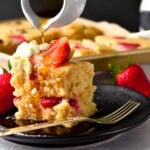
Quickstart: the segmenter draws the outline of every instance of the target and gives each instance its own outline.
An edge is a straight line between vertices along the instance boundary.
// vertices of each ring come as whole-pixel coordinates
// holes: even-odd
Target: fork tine
[[[129,109],[124,113],[122,113],[119,117],[113,118],[112,119],[106,118],[104,117],[97,121],[101,122],[100,121],[106,124],[113,124],[118,122],[127,116],[135,110],[140,104],[141,103],[136,103],[136,105],[131,105],[133,106],[129,108],[131,109]]]
[[[110,117],[110,119],[113,118],[119,117],[121,115],[127,112],[139,103],[136,102],[134,103],[132,103],[125,108],[121,111],[114,115],[115,116]]]
[[[129,105],[132,101],[131,100],[129,101],[116,110],[108,115],[103,117],[103,118],[107,118],[110,117],[119,112],[125,107]]]
[[[134,105],[133,105],[128,108],[123,112],[119,114],[120,115],[113,117],[115,118],[111,118],[112,121],[115,122],[122,120],[123,118],[127,116],[141,104],[138,103]]]
[[[129,109],[136,105],[138,103],[134,101],[129,101],[131,102],[126,105],[124,105],[126,106],[121,108],[123,109],[119,109],[121,110],[114,112],[116,113],[111,114],[108,116],[105,117],[108,119],[109,119],[117,117],[121,114],[125,112]]]
[[[131,101],[129,101],[115,111],[110,114],[98,119],[96,119],[98,123],[103,122],[105,124],[113,124],[121,120],[127,116],[135,110],[140,104],[140,103],[133,101],[129,100]]]

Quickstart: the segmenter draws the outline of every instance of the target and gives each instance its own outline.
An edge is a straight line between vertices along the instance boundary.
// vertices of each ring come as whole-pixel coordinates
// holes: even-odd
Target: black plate
[[[97,116],[101,116],[105,114],[107,114],[111,112],[119,107],[129,100],[135,100],[141,103],[140,107],[134,112],[129,116],[120,122],[116,124],[112,125],[99,125],[91,123],[86,122],[78,125],[70,130],[71,129],[65,129],[62,127],[58,127],[45,130],[39,130],[32,132],[28,132],[28,133],[9,136],[4,137],[4,139],[19,143],[27,144],[29,145],[58,146],[81,145],[101,141],[112,137],[118,134],[126,131],[142,123],[147,119],[149,118],[150,110],[150,99],[141,94],[127,88],[119,87],[114,85],[108,84],[100,84],[100,79],[96,81],[95,82],[95,83],[99,82],[98,86],[97,84],[97,89],[94,95],[94,101],[95,101],[100,112],[95,115]],[[0,125],[3,127],[13,127],[18,126],[15,119],[9,115],[1,117],[0,121]],[[19,124],[27,124],[30,122],[19,122]],[[96,76],[97,80],[103,74],[99,74],[100,75]],[[110,79],[109,75],[108,77],[107,75],[108,79]],[[59,135],[58,133],[59,130]]]

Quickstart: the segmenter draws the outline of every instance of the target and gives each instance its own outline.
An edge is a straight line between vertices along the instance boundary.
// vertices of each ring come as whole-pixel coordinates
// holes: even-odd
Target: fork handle
[[[78,122],[87,121],[91,121],[94,122],[94,120],[92,121],[92,119],[84,117],[75,117],[68,119],[68,120],[51,123],[51,122],[38,123],[30,125],[27,125],[19,127],[12,128],[8,129],[4,129],[0,130],[0,137],[5,136],[6,136],[19,133],[31,131],[44,128],[52,127],[65,124],[71,122]]]

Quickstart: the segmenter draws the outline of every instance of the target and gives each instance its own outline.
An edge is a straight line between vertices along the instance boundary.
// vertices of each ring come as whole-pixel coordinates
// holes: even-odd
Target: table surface
[[[115,137],[106,141],[95,143],[87,145],[70,147],[52,148],[35,147],[31,146],[23,145],[14,143],[0,139],[0,150],[49,150],[47,149],[56,150],[60,150],[58,149],[65,150],[85,150],[83,149],[90,150],[150,150],[150,119],[146,121],[146,122],[139,126],[126,132]],[[150,80],[150,65],[142,65],[149,78]]]

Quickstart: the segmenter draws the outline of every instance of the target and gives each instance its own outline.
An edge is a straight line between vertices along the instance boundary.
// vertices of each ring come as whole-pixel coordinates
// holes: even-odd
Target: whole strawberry
[[[4,74],[0,74],[0,114],[2,114],[6,113],[12,109],[14,107],[13,102],[13,97],[14,99],[13,93],[14,89],[10,84],[11,74],[7,72],[2,73]]]
[[[143,70],[139,65],[133,64],[131,65],[130,65],[124,70],[119,73],[116,77],[116,84],[122,86],[128,87],[140,92],[144,94],[145,95],[150,97],[150,83]]]
[[[115,79],[115,83],[120,86],[128,87],[133,89],[144,94],[146,96],[150,97],[150,83],[146,75],[143,70],[139,65],[135,64],[131,64],[129,65],[121,71],[119,73],[119,67],[115,67],[114,66],[112,67],[111,65],[111,67],[114,71],[114,67],[115,68],[115,74],[116,72]],[[117,72],[118,70],[118,74]]]

